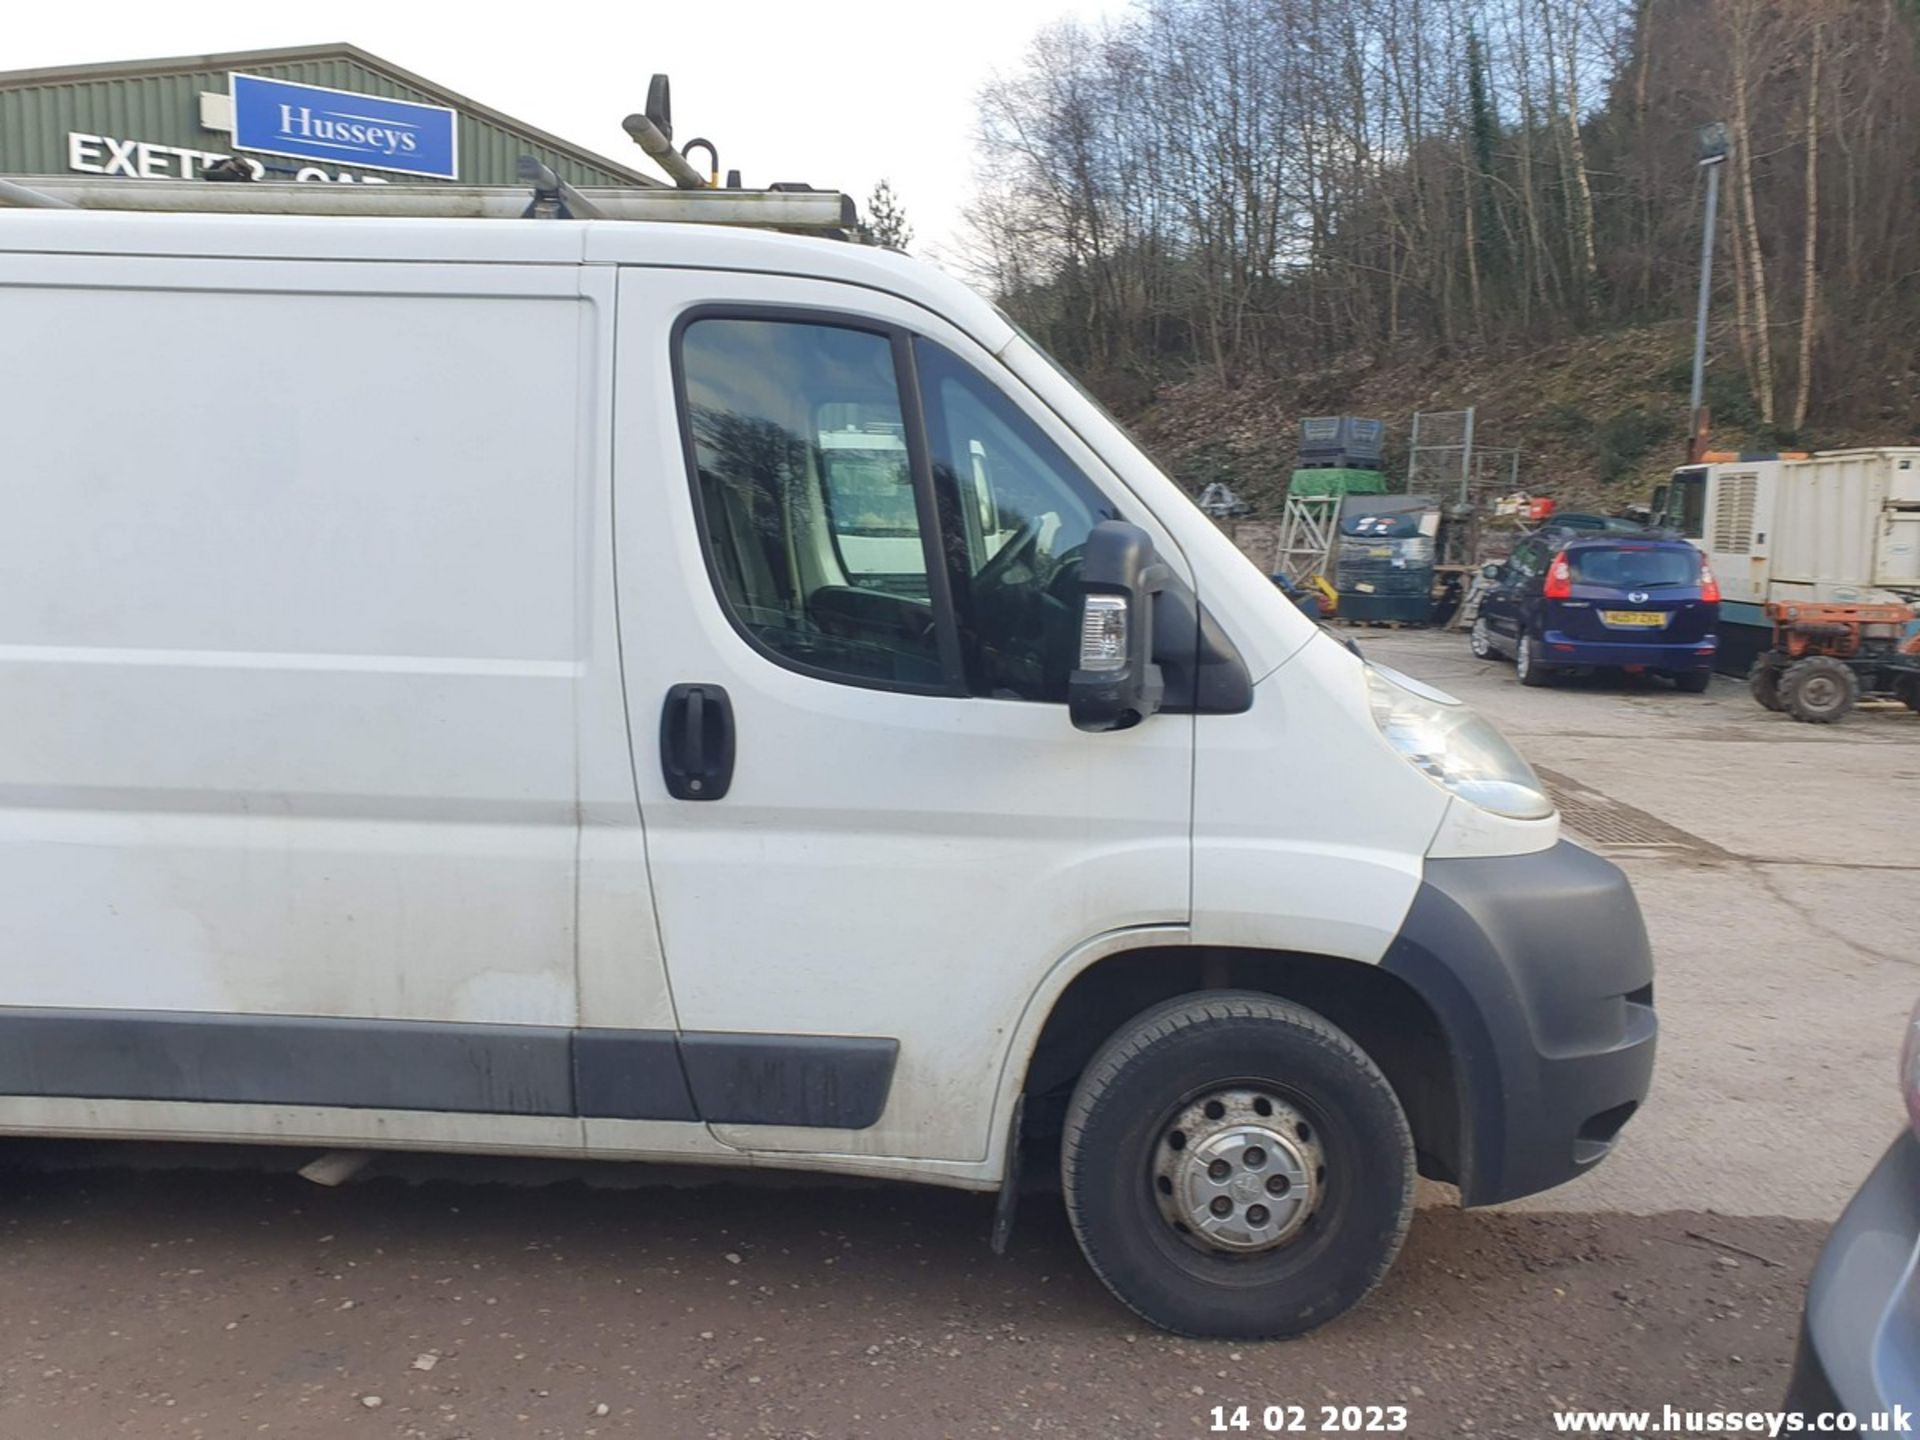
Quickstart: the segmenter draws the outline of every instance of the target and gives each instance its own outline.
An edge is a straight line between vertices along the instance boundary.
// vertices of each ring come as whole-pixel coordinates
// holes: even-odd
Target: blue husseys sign
[[[230,75],[234,149],[450,180],[458,178],[457,115],[452,109],[236,73]]]

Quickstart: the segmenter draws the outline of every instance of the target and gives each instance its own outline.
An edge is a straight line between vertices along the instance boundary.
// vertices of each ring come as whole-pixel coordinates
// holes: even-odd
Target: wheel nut
[[[1225,1181],[1231,1173],[1231,1167],[1225,1160],[1215,1159],[1210,1164],[1208,1170],[1209,1177],[1215,1181]]]
[[[1281,1197],[1287,1194],[1291,1187],[1291,1181],[1284,1175],[1276,1174],[1268,1178],[1265,1187],[1267,1193],[1275,1197]]]
[[[1269,1219],[1269,1213],[1265,1206],[1257,1205],[1250,1206],[1246,1214],[1247,1223],[1256,1228],[1263,1227]]]
[[[1259,1169],[1266,1163],[1267,1155],[1264,1149],[1254,1146],[1246,1149],[1243,1154],[1243,1162],[1249,1169]]]
[[[1210,1203],[1210,1210],[1215,1216],[1225,1217],[1231,1214],[1233,1209],[1232,1201],[1227,1196],[1218,1196]]]

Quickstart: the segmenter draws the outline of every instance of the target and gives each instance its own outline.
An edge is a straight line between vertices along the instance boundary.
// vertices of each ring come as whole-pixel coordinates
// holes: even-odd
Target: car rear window
[[[1700,577],[1700,553],[1691,547],[1580,547],[1567,556],[1575,583],[1619,588],[1650,588],[1698,585]]]

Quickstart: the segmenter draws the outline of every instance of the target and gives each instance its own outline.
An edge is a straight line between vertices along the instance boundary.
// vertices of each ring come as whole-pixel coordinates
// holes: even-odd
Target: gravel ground
[[[737,1186],[637,1191],[378,1180],[327,1192],[287,1175],[70,1171],[25,1177],[0,1207],[0,1310],[11,1322],[0,1378],[0,1435],[27,1440],[53,1436],[802,1437],[1206,1434],[1213,1405],[1323,1404],[1406,1405],[1411,1435],[1546,1436],[1556,1407],[1774,1407],[1785,1383],[1800,1292],[1821,1228],[1801,1222],[1684,1214],[1640,1218],[1422,1211],[1390,1280],[1362,1310],[1305,1340],[1266,1345],[1181,1341],[1142,1328],[1092,1280],[1053,1201],[1034,1196],[1003,1259],[985,1245],[992,1204],[977,1196],[894,1188]]]

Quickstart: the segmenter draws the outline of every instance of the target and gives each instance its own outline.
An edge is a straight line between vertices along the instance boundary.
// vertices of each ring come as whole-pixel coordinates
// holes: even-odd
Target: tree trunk
[[[1643,310],[1650,306],[1653,289],[1653,272],[1656,249],[1655,165],[1653,148],[1648,142],[1648,92],[1652,45],[1652,0],[1638,0],[1632,31],[1636,50],[1633,121],[1639,167],[1640,233],[1640,274],[1638,288],[1638,303]]]
[[[1824,26],[1817,20],[1812,30],[1806,117],[1806,153],[1803,272],[1803,295],[1797,389],[1791,425],[1796,435],[1805,427],[1810,398],[1813,354],[1818,302],[1817,240],[1819,219],[1818,134],[1821,68],[1825,36]]]
[[[1732,138],[1735,179],[1740,190],[1745,222],[1746,261],[1750,286],[1753,345],[1753,387],[1762,422],[1771,430],[1776,423],[1772,351],[1771,321],[1752,173],[1752,135],[1749,98],[1753,64],[1751,28],[1755,18],[1751,10],[1737,17],[1734,24],[1733,95],[1735,113]]]
[[[1586,153],[1581,127],[1577,57],[1578,11],[1569,11],[1563,36],[1567,140],[1573,183],[1583,306],[1591,310],[1596,296],[1598,274],[1594,204],[1586,163]]]
[[[1480,200],[1476,158],[1473,152],[1471,133],[1463,134],[1463,171],[1465,190],[1463,209],[1465,232],[1464,240],[1469,282],[1469,302],[1473,326],[1477,334],[1484,331],[1484,321],[1476,214]]]
[[[1756,367],[1755,348],[1750,305],[1751,283],[1748,267],[1748,253],[1743,239],[1741,194],[1737,186],[1727,185],[1725,225],[1734,270],[1735,316],[1736,333],[1740,348],[1743,367],[1751,389]]]

